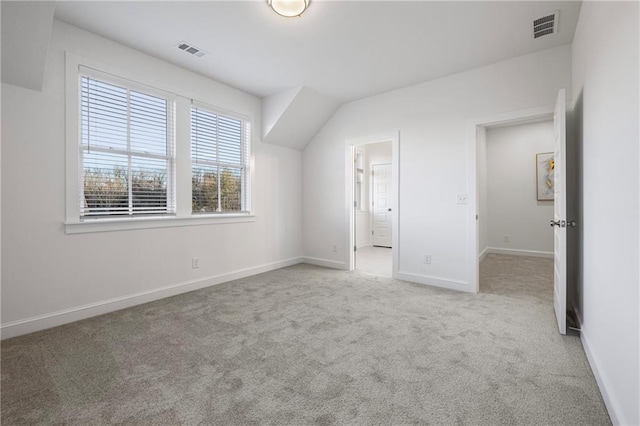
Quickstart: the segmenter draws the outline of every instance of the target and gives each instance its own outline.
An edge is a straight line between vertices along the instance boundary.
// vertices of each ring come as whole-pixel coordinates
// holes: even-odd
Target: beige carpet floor
[[[552,308],[552,263],[544,259],[490,255],[481,266],[481,294],[465,294],[401,282],[371,274],[337,271],[306,265],[299,265],[189,293],[2,342],[1,407],[2,425],[35,424],[243,425],[372,424],[503,425],[602,425],[611,424],[578,337],[558,335]]]

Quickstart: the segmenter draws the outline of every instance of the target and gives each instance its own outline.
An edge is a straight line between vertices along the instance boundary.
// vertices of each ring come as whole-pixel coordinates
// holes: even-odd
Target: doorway
[[[550,118],[526,123],[487,126],[481,129],[478,142],[478,205],[480,293],[506,296],[538,304],[544,304],[549,310],[553,307],[554,237],[549,225],[554,216],[554,204],[552,186],[554,176],[550,176],[549,159],[553,158],[554,140],[554,124]],[[544,185],[538,188],[537,179],[541,180]]]
[[[480,262],[489,254],[536,257],[552,259],[554,248],[553,234],[549,227],[549,222],[553,219],[554,213],[553,174],[548,161],[553,158],[554,140],[554,126],[551,117],[524,123],[488,126],[481,129],[478,141],[478,203],[479,216],[478,223],[479,231],[478,250]]]
[[[473,124],[473,133],[469,132],[470,151],[471,187],[475,190],[471,197],[475,208],[469,218],[470,222],[471,258],[469,281],[474,284],[476,293],[480,290],[479,273],[480,262],[485,253],[482,246],[482,220],[487,218],[487,209],[482,210],[481,200],[483,196],[481,189],[482,171],[480,160],[483,142],[486,142],[487,128],[539,122],[553,118],[554,128],[554,143],[549,162],[553,175],[552,190],[554,201],[554,215],[550,223],[552,230],[542,231],[553,234],[554,243],[552,263],[554,267],[553,286],[553,307],[557,320],[560,334],[566,334],[569,302],[567,298],[567,263],[571,264],[575,250],[567,250],[567,228],[577,226],[574,220],[567,220],[567,211],[573,211],[572,203],[567,203],[567,187],[567,177],[570,183],[575,178],[566,174],[567,165],[565,152],[567,144],[566,129],[566,100],[565,89],[560,89],[555,106],[545,107],[505,114],[488,119],[478,120]],[[537,157],[532,166],[538,168]],[[503,242],[509,238],[505,233]],[[526,226],[527,222],[522,222],[522,226]]]
[[[468,270],[468,281],[472,292],[479,292],[479,265],[482,258],[480,221],[488,214],[485,210],[481,208],[480,200],[484,195],[480,191],[482,181],[486,176],[486,170],[483,176],[478,159],[486,147],[486,137],[487,127],[503,125],[515,125],[552,119],[554,111],[553,107],[547,106],[481,118],[470,121],[468,129],[468,162],[467,166],[470,173],[468,174],[470,191],[469,196],[469,203],[472,207],[468,216],[469,241]],[[483,234],[482,238],[487,238]]]
[[[355,269],[361,271],[389,277],[392,277],[392,236],[393,230],[392,213],[393,197],[392,172],[392,146],[391,141],[360,145],[356,147],[354,183],[355,207],[355,235],[356,241],[354,265]]]
[[[349,270],[356,270],[382,276],[391,277],[396,276],[398,247],[398,162],[398,134],[390,134],[386,136],[347,141],[348,171],[347,176],[349,189],[347,199],[350,250],[349,261]]]

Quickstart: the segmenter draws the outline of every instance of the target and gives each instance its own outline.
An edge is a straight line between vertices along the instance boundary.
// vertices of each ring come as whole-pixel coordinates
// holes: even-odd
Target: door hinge
[[[354,245],[354,252],[357,252],[357,247],[358,246]]]
[[[372,229],[371,234],[374,235],[374,231]]]
[[[357,201],[354,201],[354,208],[357,207]]]

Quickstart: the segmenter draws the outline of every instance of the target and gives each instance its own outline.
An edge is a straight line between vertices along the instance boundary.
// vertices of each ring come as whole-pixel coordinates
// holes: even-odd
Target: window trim
[[[111,216],[107,215],[81,215],[82,209],[80,205],[84,196],[84,190],[81,166],[84,160],[85,149],[82,143],[82,136],[80,135],[78,141],[78,206],[80,218],[80,222],[108,220],[118,217],[125,220],[148,216],[168,217],[175,216],[177,208],[176,191],[176,150],[177,140],[175,128],[176,124],[176,94],[160,90],[135,81],[129,80],[82,65],[78,69],[77,77],[79,81],[79,97],[78,114],[81,118],[80,110],[82,103],[82,81],[84,77],[109,84],[117,85],[128,90],[163,99],[168,102],[167,114],[167,132],[170,137],[168,143],[168,155],[162,155],[147,153],[130,149],[114,149],[97,146],[91,147],[93,151],[123,155],[132,158],[154,158],[166,160],[167,164],[167,212],[159,214],[149,215],[141,214],[115,215]],[[129,184],[129,208],[132,212],[131,188]],[[82,129],[79,121],[80,134]]]
[[[222,109],[201,101],[192,100],[190,108],[190,120],[194,108],[203,110],[207,112],[228,118],[239,120],[242,122],[241,137],[241,144],[247,144],[246,148],[241,146],[242,166],[230,165],[227,167],[242,169],[242,178],[243,182],[248,179],[249,183],[243,183],[242,188],[246,191],[242,195],[241,205],[244,207],[240,212],[225,212],[221,211],[211,212],[195,212],[191,209],[191,217],[235,215],[250,215],[252,211],[252,206],[251,189],[253,168],[251,163],[252,143],[252,123],[249,117],[243,114],[236,113]],[[191,168],[190,172],[192,177],[193,164],[192,149],[190,145],[190,159]],[[212,162],[204,162],[219,167],[221,165],[227,166],[222,162]],[[248,135],[246,134],[248,124]],[[190,134],[190,141],[193,139]]]
[[[191,158],[190,135],[190,109],[192,100],[199,97],[187,91],[177,91],[169,84],[160,84],[136,74],[66,51],[65,56],[65,217],[63,225],[66,234],[70,234],[138,229],[252,222],[256,219],[255,205],[251,188],[255,183],[255,174],[253,150],[255,136],[253,114],[239,113],[223,106],[212,107],[210,103],[201,102],[224,114],[244,118],[251,127],[249,142],[250,150],[248,159],[249,169],[249,183],[248,200],[250,211],[243,213],[231,213],[191,214]],[[81,93],[80,67],[89,68],[108,75],[112,81],[118,78],[137,83],[143,87],[175,95],[175,173],[175,193],[176,211],[175,215],[166,215],[111,218],[95,218],[81,219],[79,203],[80,169],[79,157],[81,136],[79,105]]]
[[[217,224],[228,224],[237,223],[254,222],[256,217],[255,214],[227,214],[215,216],[210,214],[190,217],[160,216],[146,216],[134,218],[112,218],[71,223],[65,223],[65,232],[69,234],[102,232],[142,229],[206,225]]]

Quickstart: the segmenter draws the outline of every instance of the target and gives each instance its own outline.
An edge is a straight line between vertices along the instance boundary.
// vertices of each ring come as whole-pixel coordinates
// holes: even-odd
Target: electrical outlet
[[[192,269],[198,269],[200,266],[199,258],[195,257],[193,258],[192,259]]]
[[[509,238],[510,238],[508,234],[505,234],[503,238],[504,243],[505,242],[509,242],[510,241]]]
[[[424,264],[431,264],[431,255],[429,254],[425,254],[423,260]]]

